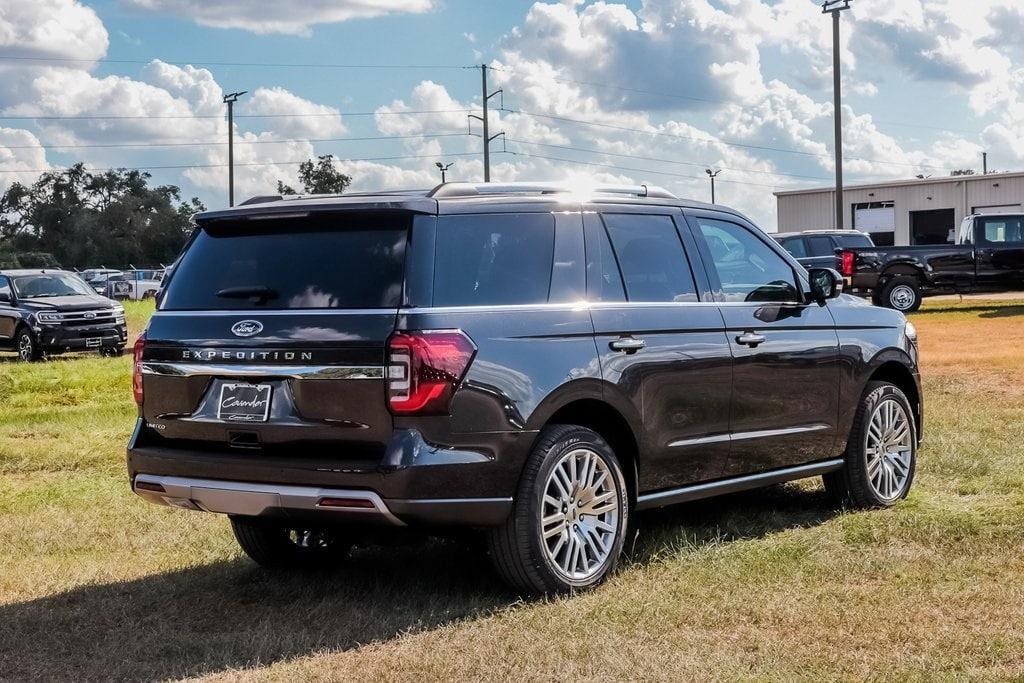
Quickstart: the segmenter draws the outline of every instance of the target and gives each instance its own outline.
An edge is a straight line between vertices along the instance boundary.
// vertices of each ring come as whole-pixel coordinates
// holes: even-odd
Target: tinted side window
[[[833,255],[835,248],[831,240],[828,236],[812,236],[805,238],[808,244],[808,250],[811,256],[815,257],[828,256]]]
[[[594,214],[585,218],[588,261],[587,266],[587,280],[588,300],[604,302],[621,302],[626,300],[623,282],[617,261],[603,224]]]
[[[738,224],[699,217],[700,228],[715,265],[726,301],[733,302],[798,302],[799,298],[793,270],[787,262],[752,232]]]
[[[625,284],[626,292],[630,301],[645,302],[697,302],[695,282],[674,222],[670,216],[627,214],[603,214]]]
[[[440,217],[437,227],[433,302],[435,306],[502,305],[547,303],[552,273],[555,229],[553,214],[485,214]]]
[[[796,258],[805,258],[807,254],[805,243],[803,238],[791,238],[782,242],[782,246],[791,254]]]
[[[9,301],[11,297],[11,290],[9,281],[6,276],[0,276],[0,298],[3,298]]]
[[[981,239],[986,243],[1019,243],[1024,242],[1024,220],[1020,217],[999,217],[982,219]]]

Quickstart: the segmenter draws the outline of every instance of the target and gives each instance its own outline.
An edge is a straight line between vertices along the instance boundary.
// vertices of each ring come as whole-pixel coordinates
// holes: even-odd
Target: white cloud
[[[320,138],[339,135],[346,131],[340,111],[336,108],[315,103],[294,94],[281,87],[259,88],[244,98],[241,105],[236,111],[249,115],[274,116],[279,118],[268,118],[261,122],[261,127],[276,131],[285,136]]]
[[[0,11],[0,46],[6,53],[30,57],[94,60],[104,56],[109,42],[108,33],[94,10],[74,0],[42,0],[16,1],[4,3]]]
[[[25,130],[0,127],[0,167],[6,172],[0,173],[0,192],[4,191],[10,184],[16,181],[26,185],[35,181],[41,171],[49,168],[45,152],[36,136]]]
[[[226,29],[240,29],[261,34],[276,33],[307,35],[312,26],[381,16],[396,13],[422,13],[432,9],[435,0],[307,0],[303,2],[286,0],[127,0],[132,6],[151,11],[172,14],[205,26]]]

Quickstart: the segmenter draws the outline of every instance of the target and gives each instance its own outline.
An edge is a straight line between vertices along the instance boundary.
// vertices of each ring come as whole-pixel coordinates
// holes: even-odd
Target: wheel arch
[[[921,440],[923,424],[922,397],[915,377],[906,362],[894,357],[890,356],[886,358],[880,358],[877,364],[875,364],[865,382],[865,388],[868,383],[875,381],[881,381],[888,382],[898,387],[907,397],[911,404],[917,429],[917,439]]]
[[[635,504],[637,493],[640,443],[629,419],[640,419],[633,412],[631,405],[619,406],[614,399],[610,400],[599,382],[589,383],[587,388],[580,387],[545,405],[543,409],[534,413],[537,429],[556,424],[573,424],[592,430],[603,438],[616,454],[625,475],[631,503]]]

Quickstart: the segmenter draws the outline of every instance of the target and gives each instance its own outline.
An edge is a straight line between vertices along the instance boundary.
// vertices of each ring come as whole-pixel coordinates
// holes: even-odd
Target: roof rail
[[[261,196],[254,196],[240,203],[239,206],[244,206],[278,201],[283,198],[279,195],[265,195]]]
[[[445,183],[434,188],[427,196],[434,198],[447,198],[518,194],[530,195],[545,194],[561,194],[578,192],[579,188],[563,183],[521,183],[517,182],[503,183],[461,183]],[[675,195],[660,187],[647,185],[623,186],[600,185],[586,188],[588,192],[595,194],[612,194],[646,198],[678,199]]]

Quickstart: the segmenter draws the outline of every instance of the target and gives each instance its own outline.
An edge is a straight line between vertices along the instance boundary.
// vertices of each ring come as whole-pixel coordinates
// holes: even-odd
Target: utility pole
[[[493,97],[504,94],[502,88],[491,93],[488,92],[487,72],[488,68],[486,64],[480,65],[482,81],[482,117],[470,113],[469,118],[482,121],[483,135],[484,182],[490,182],[490,143],[494,140],[504,135],[504,132],[491,136],[489,133],[489,102]]]
[[[441,176],[441,183],[444,184],[446,183],[446,173],[456,162],[451,162],[447,164],[443,164],[442,162],[436,162],[435,165],[440,170]]]
[[[706,172],[710,178],[711,184],[711,203],[714,204],[716,203],[715,190],[715,178],[721,173],[721,169],[714,170],[713,172],[711,168],[707,168]]]
[[[982,157],[983,155],[983,175],[987,175],[988,173],[987,154],[987,152],[983,152]]]
[[[835,152],[836,174],[836,229],[844,229],[843,177],[842,164],[842,134],[840,44],[840,12],[850,8],[850,0],[826,0],[822,5],[823,13],[832,14],[833,32],[833,60],[834,96]]]
[[[224,96],[223,101],[228,106],[228,158],[229,180],[229,206],[234,207],[234,186],[233,141],[233,106],[240,96],[244,95],[248,91],[241,91],[239,92],[231,93]]]

